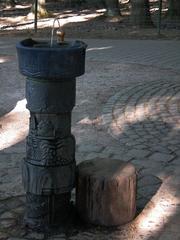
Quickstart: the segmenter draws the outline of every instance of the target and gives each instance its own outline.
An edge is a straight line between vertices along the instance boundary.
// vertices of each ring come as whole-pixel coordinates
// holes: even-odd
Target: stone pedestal
[[[71,112],[75,104],[75,79],[69,79],[57,81],[42,79],[28,78],[26,82],[26,91],[27,107],[30,112],[30,125],[29,134],[27,138],[27,155],[23,164],[23,182],[25,190],[27,194],[27,209],[25,219],[26,225],[37,228],[46,228],[46,226],[56,225],[67,220],[69,215],[69,210],[70,192],[74,186],[75,174],[75,139],[71,132]]]
[[[20,72],[27,77],[26,84],[26,91],[27,107],[30,112],[30,117],[29,134],[27,138],[27,142],[26,157],[23,163],[22,173],[23,183],[26,194],[26,203],[25,224],[29,227],[37,229],[42,231],[50,228],[63,225],[67,222],[70,212],[70,203],[71,191],[74,187],[75,183],[75,171],[76,167],[75,158],[75,139],[71,132],[71,114],[72,110],[75,105],[76,87],[76,77],[84,74],[85,68],[85,53],[87,45],[80,41],[58,43],[53,42],[52,47],[48,41],[39,41],[30,39],[26,39],[17,44],[17,49]]]
[[[79,164],[78,169],[77,175],[76,198],[76,203],[79,214],[82,219],[87,222],[98,225],[107,226],[114,226],[121,225],[127,223],[133,219],[135,215],[136,211],[136,174],[135,167],[131,164],[119,160],[103,159],[98,159],[86,161]]]

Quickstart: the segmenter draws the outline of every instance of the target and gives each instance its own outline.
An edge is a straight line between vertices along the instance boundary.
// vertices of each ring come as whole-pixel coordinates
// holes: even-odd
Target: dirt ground
[[[25,37],[48,37],[50,36],[54,18],[59,15],[61,19],[61,24],[66,33],[66,37],[73,38],[82,38],[117,39],[171,39],[180,40],[180,24],[176,23],[167,27],[166,21],[164,17],[165,13],[163,9],[163,14],[161,34],[159,36],[157,27],[158,21],[158,11],[153,10],[156,6],[151,7],[152,18],[154,25],[153,27],[144,29],[133,26],[130,23],[130,4],[123,4],[121,7],[122,16],[109,18],[105,16],[105,9],[100,7],[87,9],[87,6],[83,6],[79,7],[75,6],[68,6],[55,3],[47,3],[47,8],[50,13],[49,18],[41,19],[38,20],[38,31],[35,35],[34,28],[34,16],[30,14],[31,4],[21,1],[21,4],[15,6],[17,7],[6,8],[1,2],[0,7],[0,36],[15,36],[19,35]]]

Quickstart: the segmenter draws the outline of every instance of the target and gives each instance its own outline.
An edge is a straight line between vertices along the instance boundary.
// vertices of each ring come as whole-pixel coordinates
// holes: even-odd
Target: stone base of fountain
[[[57,228],[61,227],[66,226],[70,218],[71,212],[70,198],[70,194],[68,193],[63,194],[46,196],[27,193],[26,196],[26,210],[24,218],[24,225],[35,230],[40,231],[48,231]]]

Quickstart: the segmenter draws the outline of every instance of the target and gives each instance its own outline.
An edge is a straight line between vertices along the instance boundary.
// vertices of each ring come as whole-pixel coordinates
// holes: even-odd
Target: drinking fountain
[[[75,105],[76,91],[76,77],[83,75],[85,71],[85,57],[87,45],[81,41],[64,41],[65,34],[60,25],[58,16],[54,21],[50,40],[41,40],[25,39],[16,44],[20,72],[26,76],[26,91],[27,107],[30,112],[29,132],[26,143],[26,156],[22,164],[22,176],[23,184],[26,194],[26,207],[24,221],[28,227],[39,230],[45,230],[65,224],[71,216],[71,192],[75,185],[75,173],[76,169],[75,154],[75,138],[71,132],[71,113]],[[57,40],[54,40],[54,33],[56,20],[60,27],[56,33]]]

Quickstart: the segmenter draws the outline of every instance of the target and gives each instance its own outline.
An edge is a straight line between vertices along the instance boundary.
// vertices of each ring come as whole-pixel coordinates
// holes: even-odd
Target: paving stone
[[[26,199],[25,195],[21,195],[23,196],[19,196],[17,197],[20,202],[25,203]]]
[[[171,221],[170,221],[168,228],[168,230],[172,233],[176,235],[179,235],[180,238],[180,232],[179,227],[177,223],[178,222],[180,221],[180,217],[178,216],[177,218],[175,215],[174,220],[173,224]]]
[[[124,145],[128,144],[129,140],[128,136],[127,138],[120,138],[119,140],[119,144]]]
[[[103,152],[101,153],[100,153],[97,155],[99,159],[100,158],[111,158],[113,154],[112,153],[108,153],[104,152],[106,153]]]
[[[166,231],[163,233],[162,234],[159,238],[158,240],[171,240],[171,239],[175,240],[179,240],[180,238],[180,233],[178,232],[179,233],[170,232],[166,232]]]
[[[98,154],[93,152],[88,154],[84,157],[84,160],[88,160],[93,159],[98,157]]]
[[[150,199],[144,198],[142,195],[141,198],[136,201],[137,207],[137,211],[143,210],[145,207],[150,201]]]
[[[0,230],[3,230],[7,228],[13,227],[15,223],[15,220],[13,219],[3,219],[1,220],[0,221]]]
[[[154,176],[157,176],[159,172],[163,171],[166,165],[164,164],[166,163],[156,162],[152,163],[151,160],[150,162],[148,158],[146,161],[143,161],[143,159],[140,160],[134,159],[130,161],[132,162],[130,163],[132,163],[136,166],[140,166],[146,169],[143,171],[145,172],[149,175],[153,173]]]
[[[1,214],[7,211],[8,209],[8,208],[4,202],[5,201],[1,202],[0,203],[0,214]]]
[[[180,150],[179,150],[175,152],[180,158]]]
[[[77,157],[75,157],[77,164],[85,160],[85,156],[88,155],[86,153],[78,152],[76,152],[75,156]]]
[[[96,153],[100,152],[103,148],[103,146],[95,145],[91,143],[86,143],[88,144],[83,144],[82,146],[82,144],[78,147],[78,151],[81,152],[91,152],[89,153],[93,152],[97,152]]]
[[[138,187],[137,193],[138,195],[146,198],[147,199],[151,199],[155,194],[158,190],[160,186],[161,185],[149,185],[151,186],[147,186],[139,188]]]
[[[145,142],[143,138],[143,141],[138,139],[134,140],[134,142],[131,138],[124,144],[128,147],[132,147],[131,148],[139,150],[143,150],[144,149],[144,145],[143,145]],[[141,143],[141,147],[137,147],[139,143]]]
[[[64,234],[58,234],[60,235],[56,235],[50,238],[49,240],[63,240],[67,239],[66,235]]]
[[[131,156],[126,155],[122,155],[121,158],[122,161],[128,162],[132,162],[134,158]],[[115,159],[116,157],[117,156],[113,156],[111,157]]]
[[[0,157],[1,165],[0,164],[0,169],[7,168],[11,168],[15,167],[13,168],[20,166],[21,160],[23,159],[24,155],[24,153],[22,157],[22,154],[15,154],[17,153],[13,154],[1,153]]]
[[[180,157],[176,158],[172,161],[172,163],[173,165],[177,167],[178,166],[180,166]]]
[[[16,208],[21,206],[22,204],[21,200],[20,202],[18,198],[10,198],[6,200],[5,203],[5,204],[7,208],[13,210],[11,209],[16,209]]]
[[[130,149],[126,155],[130,157],[142,158],[148,156],[150,152],[146,150],[140,149],[132,149],[131,151]]]
[[[13,237],[9,237],[11,238],[8,238],[8,240],[27,240],[24,238]]]
[[[25,141],[22,142],[12,146],[9,148],[2,149],[4,150],[1,152],[5,153],[9,153],[13,154],[11,153],[20,154],[25,154],[26,149],[26,145]]]
[[[148,161],[150,161],[155,162],[153,161],[167,162],[171,161],[174,157],[173,155],[169,154],[154,152],[156,153],[153,153],[149,158],[148,156]]]
[[[158,178],[156,176],[150,175],[142,175],[139,181],[138,182],[138,186],[139,188],[144,187],[146,187],[154,185],[161,185],[162,181]]]
[[[4,213],[0,215],[0,219],[7,219],[14,218],[14,214],[12,212],[6,211],[8,212],[4,212]]]
[[[16,196],[24,194],[24,190],[22,184],[21,172],[20,168],[10,168],[6,170],[6,175],[0,178],[1,184],[0,193],[1,191],[0,198],[1,200],[12,197],[12,196]]]
[[[45,234],[36,232],[30,232],[32,233],[28,233],[25,237],[27,239],[39,240],[43,240],[45,238]]]
[[[25,207],[24,206],[20,206],[20,207],[13,209],[12,211],[17,214],[23,214],[25,209]]]
[[[114,155],[118,156],[122,156],[124,151],[124,150],[121,149],[121,147],[116,148],[116,147],[109,146],[107,147],[100,153],[106,155],[108,157],[113,155],[114,157]]]
[[[0,232],[0,238],[1,240],[5,240],[8,239],[8,234],[6,233]]]
[[[129,161],[133,158],[124,158],[122,153],[118,154],[112,154],[111,158],[113,159],[117,159],[125,161]]]
[[[165,147],[159,146],[160,145],[156,146],[158,145],[152,147],[153,149],[153,151],[162,153],[166,153],[171,154],[172,152],[172,151]]]

